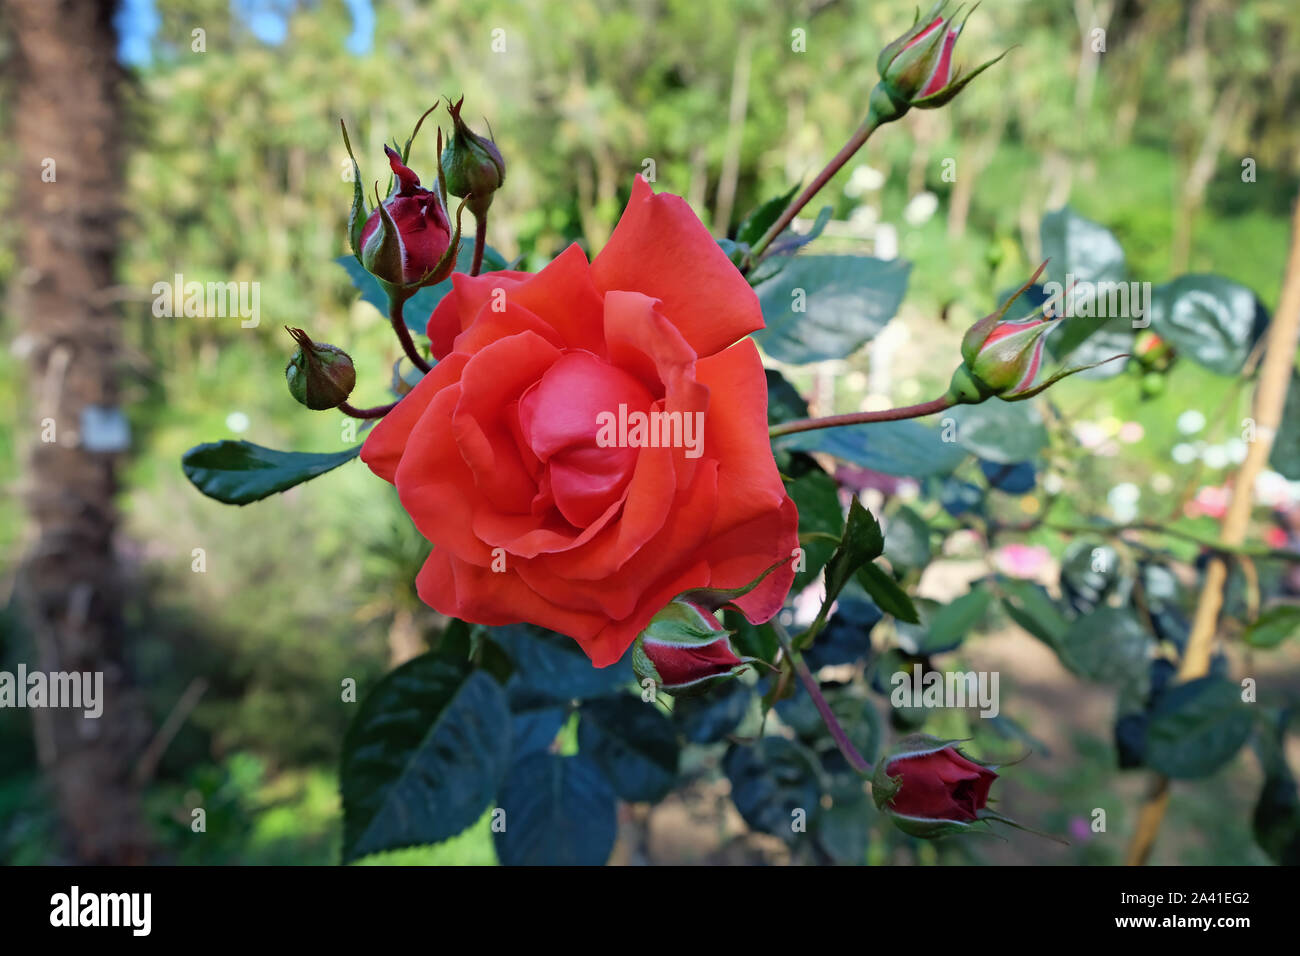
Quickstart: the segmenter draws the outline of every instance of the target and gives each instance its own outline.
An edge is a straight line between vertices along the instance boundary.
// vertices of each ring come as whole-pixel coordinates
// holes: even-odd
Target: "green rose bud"
[[[352,360],[342,349],[332,345],[314,343],[303,329],[286,328],[299,347],[286,367],[285,373],[290,392],[298,402],[313,410],[335,409],[348,398],[355,385],[356,375]]]

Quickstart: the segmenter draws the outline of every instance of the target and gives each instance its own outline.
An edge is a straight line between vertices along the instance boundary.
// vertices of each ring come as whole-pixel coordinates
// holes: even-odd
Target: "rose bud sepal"
[[[942,15],[947,0],[941,0],[922,18],[918,17],[909,31],[885,47],[876,61],[882,85],[890,91],[892,100],[903,105],[902,110],[890,119],[902,114],[908,108],[932,109],[944,106],[978,75],[1005,56],[1008,50],[964,75],[952,67],[952,57],[955,46],[969,16],[957,25],[952,25],[958,13],[945,19]]]
[[[448,101],[448,110],[453,122],[452,136],[441,156],[445,187],[451,195],[464,199],[470,211],[476,218],[481,218],[487,212],[496,190],[504,184],[505,166],[503,158],[493,139],[475,134],[461,118],[463,97],[454,104]]]
[[[348,222],[348,231],[350,246],[358,262],[362,262],[360,250],[362,234],[368,217],[364,189],[362,185],[360,169],[355,157],[344,121],[340,118],[340,124],[346,148],[352,167],[354,194]]]
[[[356,378],[355,368],[349,355],[337,346],[313,342],[303,329],[286,328],[299,347],[285,368],[286,379],[290,392],[298,402],[313,410],[323,410],[335,408],[346,401],[355,386]]]
[[[678,696],[702,693],[716,684],[733,678],[749,666],[755,659],[736,655],[730,641],[731,631],[723,628],[711,612],[693,603],[676,599],[654,616],[634,644],[632,662],[634,671],[641,680],[651,679],[659,689]]]

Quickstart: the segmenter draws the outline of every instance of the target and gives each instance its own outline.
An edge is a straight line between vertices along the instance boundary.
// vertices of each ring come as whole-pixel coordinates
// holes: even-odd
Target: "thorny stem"
[[[879,124],[872,113],[855,132],[849,140],[818,175],[812,180],[786,208],[779,217],[750,250],[750,262],[756,261],[763,251],[788,227],[795,217],[862,146]]]
[[[789,434],[819,429],[866,423],[917,418],[936,413],[951,407],[956,403],[946,395],[939,398],[920,404],[876,411],[850,413],[820,418],[797,419],[774,426],[769,429],[769,436],[773,438]]]
[[[406,355],[413,365],[422,372],[426,373],[431,370],[431,366],[420,354],[411,336],[410,331],[405,322],[403,313],[406,297],[390,295],[389,302],[389,315],[394,331],[398,338]]]
[[[820,686],[799,652],[794,649],[789,635],[779,621],[773,620],[771,624],[785,656],[789,659],[796,675],[808,693],[838,748],[855,771],[868,776],[873,772],[872,766],[858,751],[846,734],[821,692]]]

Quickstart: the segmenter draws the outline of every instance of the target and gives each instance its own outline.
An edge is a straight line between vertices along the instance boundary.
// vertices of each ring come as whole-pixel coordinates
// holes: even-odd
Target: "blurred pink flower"
[[[1009,544],[998,549],[995,555],[995,561],[1000,569],[1012,577],[1031,578],[1037,575],[1050,559],[1050,554],[1045,547],[1019,544]]]

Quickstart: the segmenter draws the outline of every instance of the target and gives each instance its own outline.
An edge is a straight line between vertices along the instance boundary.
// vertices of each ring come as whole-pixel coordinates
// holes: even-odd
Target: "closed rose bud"
[[[448,109],[453,121],[453,134],[441,157],[447,191],[452,195],[466,200],[466,207],[477,217],[481,217],[491,204],[494,192],[504,183],[505,165],[501,154],[492,139],[474,134],[460,117],[463,98],[455,104],[448,102]]]
[[[736,656],[729,639],[730,632],[723,628],[713,614],[693,602],[677,599],[658,613],[638,638],[633,651],[633,666],[639,678],[653,680],[659,689],[675,694],[700,692],[741,672],[752,659]]]
[[[1001,57],[988,61],[964,76],[953,69],[952,54],[966,20],[954,25],[956,13],[946,19],[943,15],[947,0],[941,0],[922,18],[918,18],[911,29],[884,48],[876,62],[882,81],[873,96],[873,107],[883,120],[895,119],[910,108],[932,109],[944,105],[959,93],[967,84]]]
[[[1006,320],[1005,315],[1016,300],[1036,282],[1046,266],[1045,261],[1023,286],[1010,296],[998,310],[975,323],[964,335],[961,345],[962,364],[953,375],[946,397],[955,404],[976,404],[995,396],[1005,401],[1021,401],[1033,397],[1064,377],[1102,363],[1061,370],[1035,386],[1034,381],[1041,367],[1046,335],[1060,320],[1044,317],[1052,313],[1052,302],[1045,303],[1028,316],[1018,320]]]
[[[975,822],[986,817],[1000,819],[986,810],[991,785],[998,775],[989,767],[963,755],[953,742],[918,734],[903,739],[896,750],[877,764],[872,785],[873,800],[903,831],[915,836],[929,838],[966,830]]]
[[[421,186],[419,177],[403,163],[400,154],[388,145],[384,147],[396,179],[391,195],[369,215],[359,236],[359,257],[364,267],[383,282],[400,287],[419,287],[433,284],[446,278],[454,265],[454,256],[451,252],[452,234],[448,217],[436,192]]]
[[[356,376],[351,357],[334,345],[314,343],[303,329],[286,329],[300,346],[284,370],[289,389],[296,400],[310,409],[321,410],[336,408],[348,398],[355,385]]]

